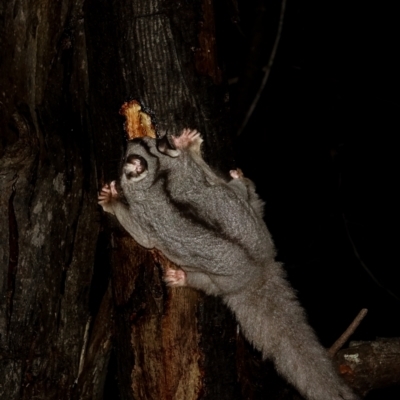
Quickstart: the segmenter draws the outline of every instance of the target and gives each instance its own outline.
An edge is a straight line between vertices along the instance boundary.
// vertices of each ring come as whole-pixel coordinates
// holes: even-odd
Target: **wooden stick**
[[[344,332],[335,342],[330,348],[327,353],[332,357],[342,348],[344,344],[355,331],[368,312],[368,309],[364,308],[358,314],[353,321]]]

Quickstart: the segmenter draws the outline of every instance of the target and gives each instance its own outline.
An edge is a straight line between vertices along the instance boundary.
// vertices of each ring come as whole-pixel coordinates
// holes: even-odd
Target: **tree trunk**
[[[195,127],[201,131],[205,139],[205,155],[214,166],[228,168],[227,162],[232,156],[227,135],[224,88],[220,84],[220,75],[216,55],[212,4],[208,1],[189,4],[156,1],[142,2],[118,2],[112,3],[88,1],[85,10],[87,26],[92,113],[95,132],[101,132],[101,138],[96,144],[100,181],[107,182],[117,177],[116,162],[123,146],[122,119],[115,117],[123,99],[134,98],[152,110],[156,116],[158,132],[169,130],[176,132],[184,127]],[[116,340],[119,390],[122,399],[187,399],[208,398],[231,399],[240,398],[237,389],[234,352],[235,346],[236,324],[218,299],[206,298],[198,292],[188,289],[166,289],[162,281],[162,265],[166,261],[137,246],[129,236],[117,227],[111,232],[113,289],[115,305]]]
[[[88,298],[91,283],[99,224],[96,202],[96,184],[93,144],[86,104],[88,93],[86,48],[81,1],[1,1],[1,63],[0,86],[1,140],[0,155],[1,205],[0,334],[0,399],[63,399],[72,398],[79,372],[86,327],[89,322]]]
[[[135,97],[155,112],[158,129],[175,131],[187,126],[195,127],[204,133],[206,158],[215,166],[227,169],[233,164],[225,118],[225,89],[221,86],[216,54],[212,3],[207,1],[181,4],[157,1],[135,2],[85,1],[40,2],[22,0],[2,3],[1,8],[1,148],[1,260],[0,281],[1,299],[0,340],[0,397],[10,399],[36,399],[102,398],[114,332],[121,398],[209,398],[230,399],[239,398],[236,381],[235,350],[236,323],[218,299],[208,298],[191,289],[167,290],[162,282],[161,264],[148,252],[140,248],[110,220],[101,217],[95,194],[100,184],[118,177],[118,168],[124,145],[123,122],[117,111],[126,98]],[[99,237],[100,219],[107,228]],[[111,267],[112,286],[107,288]],[[114,311],[115,329],[111,318]]]

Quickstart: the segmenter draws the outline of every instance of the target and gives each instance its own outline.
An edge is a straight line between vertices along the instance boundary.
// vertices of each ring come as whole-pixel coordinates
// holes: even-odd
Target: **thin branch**
[[[330,348],[327,353],[332,357],[342,348],[345,343],[349,338],[355,331],[368,312],[368,309],[364,308],[358,314],[353,321],[344,332],[335,342]]]
[[[374,275],[372,272],[363,261],[360,255],[352,238],[348,227],[348,223],[344,214],[342,214],[344,224],[348,239],[352,247],[354,255],[358,260],[360,264],[377,286],[384,290],[395,299],[400,302],[400,298],[389,289],[387,288],[382,284],[378,280]]]
[[[281,36],[283,25],[284,16],[286,7],[286,0],[281,0],[281,8],[277,32],[275,40],[270,56],[268,63],[264,69],[265,71],[263,79],[254,99],[239,129],[237,134],[238,136],[242,133],[245,128],[255,109],[259,100],[268,80],[274,61],[277,50]]]

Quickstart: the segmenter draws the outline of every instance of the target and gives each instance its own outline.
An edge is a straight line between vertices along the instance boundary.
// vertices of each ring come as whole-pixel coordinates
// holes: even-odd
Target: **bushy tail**
[[[307,323],[304,312],[297,299],[293,290],[285,279],[281,264],[273,263],[266,271],[268,275],[243,291],[225,296],[224,300],[234,312],[246,337],[257,349],[261,351],[264,357],[272,359],[278,372],[284,377],[306,398],[310,400],[354,400],[359,399],[342,380],[338,375],[326,351],[319,343],[312,329]]]

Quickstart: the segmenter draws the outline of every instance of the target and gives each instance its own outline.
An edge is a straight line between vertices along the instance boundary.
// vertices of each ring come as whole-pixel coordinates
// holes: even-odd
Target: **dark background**
[[[352,340],[374,340],[378,337],[400,337],[399,313],[400,309],[399,268],[395,248],[396,223],[395,192],[398,185],[397,162],[399,127],[399,25],[393,3],[375,3],[336,1],[311,2],[289,1],[286,6],[282,35],[269,79],[254,113],[240,136],[235,139],[237,165],[255,182],[261,197],[266,201],[265,218],[279,252],[278,258],[284,262],[290,279],[307,311],[310,322],[326,347],[330,346],[344,330],[343,320],[350,322],[362,308],[368,308],[369,313],[353,336]],[[238,130],[261,82],[275,38],[281,5],[279,1],[252,1],[237,2],[222,2],[217,7],[217,39],[219,55],[229,84],[233,130]],[[400,392],[398,388],[371,394],[368,398],[390,399],[399,398]],[[377,281],[370,276],[363,263]]]

